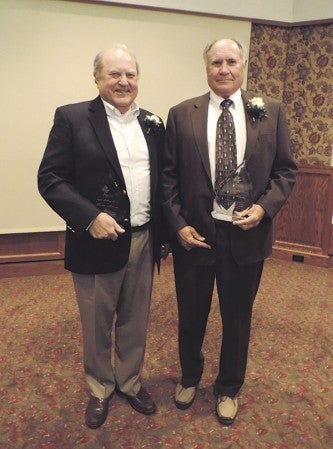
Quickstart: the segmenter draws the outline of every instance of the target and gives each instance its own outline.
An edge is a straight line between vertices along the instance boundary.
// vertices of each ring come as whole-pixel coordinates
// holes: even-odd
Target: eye
[[[121,74],[118,72],[109,72],[109,76],[114,79],[116,79],[120,78]]]
[[[211,65],[217,67],[221,65],[221,60],[213,60],[211,64],[213,64]]]

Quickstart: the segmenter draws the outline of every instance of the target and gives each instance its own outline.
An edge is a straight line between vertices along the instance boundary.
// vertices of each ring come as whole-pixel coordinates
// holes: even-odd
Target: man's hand
[[[115,219],[106,213],[101,212],[94,220],[88,230],[91,236],[96,239],[112,239],[114,242],[118,237],[119,235],[124,233],[125,231],[116,221]]]
[[[233,222],[233,225],[237,226],[243,230],[248,230],[257,226],[258,226],[265,214],[265,210],[261,206],[257,204],[253,204],[252,206],[243,211],[234,213],[235,218]]]
[[[194,247],[198,247],[202,248],[211,249],[211,246],[204,242],[205,238],[205,237],[201,236],[193,227],[189,226],[185,226],[177,232],[177,236],[178,240],[182,247],[188,251],[192,249]]]

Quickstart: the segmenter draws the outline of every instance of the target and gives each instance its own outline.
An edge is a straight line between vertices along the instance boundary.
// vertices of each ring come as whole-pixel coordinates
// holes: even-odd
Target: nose
[[[227,73],[229,71],[227,62],[225,61],[223,62],[222,62],[219,69],[220,73]]]
[[[119,79],[119,83],[123,85],[128,83],[127,77],[125,73],[121,74],[121,75]]]

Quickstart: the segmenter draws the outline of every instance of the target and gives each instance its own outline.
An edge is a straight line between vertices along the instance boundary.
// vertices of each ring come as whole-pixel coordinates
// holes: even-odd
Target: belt
[[[232,222],[230,221],[220,220],[214,219],[215,227],[218,228],[230,228],[228,227],[232,226]]]
[[[147,230],[151,223],[151,220],[142,225],[138,226],[132,226],[131,228],[131,232],[133,233],[142,231]]]

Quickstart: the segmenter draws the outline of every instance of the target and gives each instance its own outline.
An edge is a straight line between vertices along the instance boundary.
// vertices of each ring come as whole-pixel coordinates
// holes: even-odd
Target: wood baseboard
[[[333,268],[333,256],[320,254],[316,254],[299,248],[283,248],[273,245],[272,257],[278,259],[291,261],[295,262],[304,263],[315,266],[327,268]]]
[[[64,274],[69,273],[63,266],[63,260],[54,260],[50,261],[30,262],[7,263],[5,264],[0,264],[0,278],[22,277],[27,276],[51,275],[54,274]]]
[[[65,232],[42,232],[40,233],[4,234],[0,235],[0,278],[8,277],[69,273],[63,268]]]
[[[10,234],[0,234],[0,264],[5,263],[41,261],[56,260],[64,259],[65,234],[64,230],[57,232],[44,232],[32,233]]]

